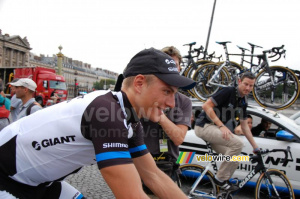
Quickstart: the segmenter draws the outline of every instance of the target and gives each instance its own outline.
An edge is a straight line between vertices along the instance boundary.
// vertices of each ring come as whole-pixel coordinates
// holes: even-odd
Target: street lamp
[[[103,86],[103,89],[106,90],[106,77],[104,80],[105,82]]]
[[[78,96],[77,95],[77,84],[78,86],[77,78],[75,76],[74,83],[75,81],[74,90],[74,97]]]

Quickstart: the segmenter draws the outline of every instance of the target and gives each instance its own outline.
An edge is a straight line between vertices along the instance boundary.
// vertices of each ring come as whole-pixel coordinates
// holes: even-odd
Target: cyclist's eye
[[[164,90],[164,92],[167,96],[168,95],[172,92],[169,90]]]

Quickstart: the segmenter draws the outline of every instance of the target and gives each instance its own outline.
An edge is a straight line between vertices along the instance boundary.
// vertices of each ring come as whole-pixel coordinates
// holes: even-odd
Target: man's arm
[[[247,120],[240,120],[241,126],[242,131],[248,140],[251,145],[252,145],[253,149],[257,149],[258,147],[258,146],[255,141],[252,134],[250,129],[247,123]]]
[[[237,135],[244,135],[241,128],[241,125],[239,125],[234,129],[234,133]]]
[[[169,176],[168,176],[158,168],[157,167],[150,153],[149,153],[145,155],[137,158],[133,158],[133,161],[143,181],[146,185],[157,197],[167,199],[179,199],[188,198],[171,179]]]
[[[216,106],[215,105],[211,99],[210,97],[203,105],[202,107],[205,112],[209,118],[213,121],[215,125],[219,127],[222,133],[224,139],[228,140],[231,138],[229,137],[233,137],[233,133],[227,128],[217,116],[214,110],[212,109]]]
[[[140,198],[145,199],[143,198],[148,198],[146,194],[144,192],[142,188],[141,180],[137,171],[134,165],[132,164],[123,164],[121,165],[117,165],[103,168],[100,171],[103,177],[111,189],[113,193],[117,199]]]
[[[176,146],[179,146],[183,141],[186,135],[188,128],[186,125],[178,124],[177,125],[172,122],[169,118],[168,119],[164,113],[162,116],[161,114],[161,118],[159,122],[162,127],[166,133]]]

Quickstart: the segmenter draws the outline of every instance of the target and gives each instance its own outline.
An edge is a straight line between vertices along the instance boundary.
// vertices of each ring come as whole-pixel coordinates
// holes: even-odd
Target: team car
[[[286,174],[292,185],[296,195],[300,195],[300,126],[293,120],[279,113],[261,107],[249,106],[246,113],[251,115],[253,119],[253,127],[257,126],[260,122],[262,118],[270,122],[271,122],[271,127],[266,133],[265,137],[254,137],[259,147],[263,149],[287,149],[288,145],[290,148],[292,157],[288,157],[287,161],[283,162],[282,161],[285,156],[283,152],[271,153],[264,158],[266,167],[275,168],[280,170]],[[208,163],[206,162],[197,161],[196,155],[205,155],[207,152],[206,143],[200,138],[196,136],[193,129],[188,131],[183,143],[179,148],[180,152],[195,152],[196,154],[190,163],[195,164],[199,164],[204,166]],[[239,164],[238,169],[234,172],[233,178],[244,179],[255,165],[248,161],[244,161]],[[253,149],[244,135],[240,135],[243,140],[245,145],[241,155],[248,155],[253,154]],[[201,110],[201,105],[194,106],[193,108],[195,119]],[[259,175],[257,175],[247,184],[254,186]],[[221,162],[217,162],[218,166],[220,166]]]

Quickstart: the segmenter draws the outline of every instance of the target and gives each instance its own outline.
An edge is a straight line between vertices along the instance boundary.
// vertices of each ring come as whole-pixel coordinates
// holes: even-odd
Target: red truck
[[[36,91],[34,94],[34,96],[37,102],[44,106],[46,105],[48,100],[50,97],[52,92],[55,90],[59,97],[59,102],[67,100],[67,88],[64,77],[55,73],[55,69],[46,68],[40,67],[21,67],[19,68],[1,68],[0,73],[2,77],[2,78],[6,83],[12,80],[12,76],[14,78],[29,78],[33,80],[37,85]]]

